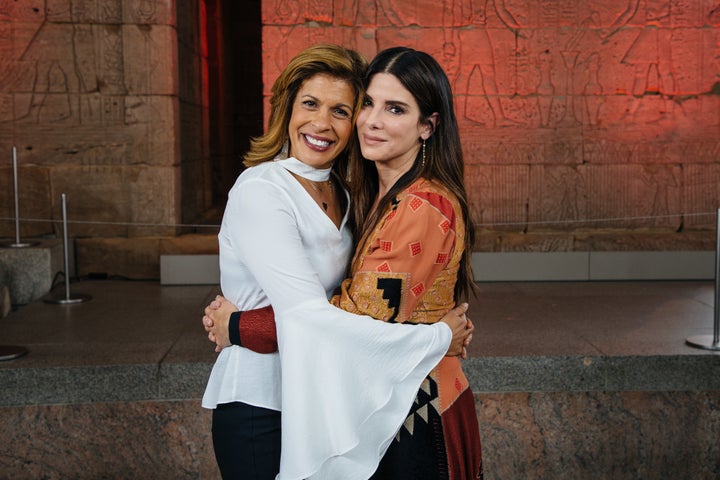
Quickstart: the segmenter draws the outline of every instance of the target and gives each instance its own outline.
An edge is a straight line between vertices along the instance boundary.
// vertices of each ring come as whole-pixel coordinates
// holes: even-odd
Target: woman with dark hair
[[[356,125],[362,156],[350,155],[349,173],[354,222],[361,233],[351,266],[351,276],[342,283],[340,293],[332,298],[332,303],[349,312],[366,315],[391,323],[434,324],[474,287],[469,259],[474,237],[463,181],[464,164],[450,85],[441,67],[430,55],[408,48],[398,47],[381,51],[370,64],[365,75],[365,96]],[[398,415],[404,418],[389,437],[367,437],[358,425],[358,441],[363,449],[379,453],[363,457],[351,476],[326,477],[401,480],[446,479],[455,480],[482,478],[481,446],[474,399],[458,358],[445,356],[423,381],[409,412],[393,412],[387,423],[396,426]],[[228,336],[251,344],[263,335],[252,326],[271,321],[272,311],[233,313],[234,323],[228,328],[227,319],[234,306],[220,298],[208,307],[203,321],[212,338],[221,346],[229,344]],[[295,403],[296,391],[283,390],[283,415],[302,415],[304,406]],[[322,373],[335,378],[337,359],[328,358]],[[288,439],[301,440],[292,433],[284,434],[282,451],[297,449]],[[331,418],[340,411],[354,408],[360,400],[339,405],[328,414]],[[316,343],[305,346],[305,355],[313,356]],[[272,335],[274,329],[266,323],[261,330]],[[283,378],[289,373],[285,368],[291,364],[282,361]],[[285,353],[281,335],[280,342],[281,357]]]
[[[423,378],[448,351],[459,355],[468,332],[462,310],[430,328],[385,324],[364,316],[350,314],[330,305],[327,300],[344,276],[353,247],[348,197],[345,182],[349,154],[358,149],[354,126],[362,97],[362,76],[367,63],[355,52],[335,45],[318,45],[305,50],[292,59],[273,86],[268,131],[253,141],[244,163],[247,167],[231,190],[219,233],[221,284],[223,294],[245,311],[273,304],[283,355],[263,355],[239,346],[222,349],[211,372],[202,405],[213,410],[212,436],[216,457],[223,478],[274,479],[282,463],[286,464],[284,471],[289,478],[305,478],[316,475],[326,478],[350,478],[344,473],[357,471],[350,463],[369,454],[363,447],[377,442],[358,442],[358,438],[391,436],[398,427],[385,421],[394,411],[406,410]],[[363,387],[364,399],[351,410],[340,410],[331,414],[334,405],[352,402],[359,394],[349,384],[352,378],[370,379],[373,383]],[[284,399],[290,393],[304,415],[295,415]],[[334,359],[333,375],[323,372],[327,359]],[[307,345],[313,345],[313,356],[307,355]],[[280,450],[281,443],[295,447]],[[359,425],[367,430],[357,434]]]
[[[351,159],[350,177],[359,179],[352,184],[353,209],[357,218],[363,219],[363,232],[352,263],[352,280],[345,280],[339,305],[347,311],[378,317],[363,306],[389,299],[388,303],[400,306],[385,320],[398,322],[427,323],[435,321],[473,288],[473,277],[469,260],[474,240],[474,229],[469,219],[467,198],[463,182],[464,165],[450,84],[440,65],[429,54],[398,46],[382,51],[371,61],[365,79],[365,99],[356,124],[363,158]],[[476,479],[482,476],[481,448],[474,398],[457,357],[444,357],[424,382],[403,427],[397,434],[372,478],[400,480],[447,479]]]

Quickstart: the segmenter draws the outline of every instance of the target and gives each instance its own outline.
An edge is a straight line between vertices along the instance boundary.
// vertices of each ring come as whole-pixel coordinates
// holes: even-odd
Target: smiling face
[[[368,86],[362,108],[358,116],[357,127],[363,157],[376,163],[379,168],[387,167],[396,170],[408,170],[412,165],[419,151],[422,139],[427,139],[432,131],[427,122],[420,123],[421,114],[416,100],[393,74],[379,73],[373,76]]]
[[[289,154],[306,164],[318,168],[330,168],[335,159],[345,148],[353,131],[352,117],[355,95],[351,86],[346,80],[339,79],[326,74],[316,74],[303,82],[294,101],[288,128],[290,147]]]

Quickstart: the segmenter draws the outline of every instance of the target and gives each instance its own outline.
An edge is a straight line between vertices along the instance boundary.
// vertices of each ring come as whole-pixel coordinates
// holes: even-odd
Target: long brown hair
[[[420,109],[421,122],[429,120],[433,113],[438,113],[438,123],[432,135],[426,141],[426,157],[423,163],[421,151],[410,170],[397,181],[380,201],[374,213],[368,217],[379,187],[377,170],[374,163],[353,152],[350,161],[351,186],[353,193],[353,218],[357,231],[368,231],[375,228],[380,218],[397,195],[420,177],[436,180],[450,190],[458,198],[465,225],[465,243],[455,288],[456,301],[474,291],[474,280],[470,259],[474,244],[474,226],[470,218],[467,197],[464,185],[464,163],[456,117],[454,112],[452,91],[446,74],[436,60],[428,54],[405,47],[394,47],[382,51],[371,61],[364,78],[364,86],[366,89],[375,74],[386,73],[394,75],[416,100]]]
[[[293,106],[298,92],[305,81],[318,74],[326,74],[338,79],[345,80],[353,89],[355,96],[355,104],[353,110],[353,126],[362,103],[363,82],[362,81],[367,62],[358,52],[333,44],[319,44],[306,49],[293,58],[273,84],[271,92],[269,121],[267,131],[261,136],[252,139],[249,151],[245,154],[243,164],[248,167],[272,160],[278,155],[289,138],[288,130]],[[347,151],[357,150],[357,136],[353,133],[344,152],[336,160],[333,167],[342,179],[346,178],[347,164]]]

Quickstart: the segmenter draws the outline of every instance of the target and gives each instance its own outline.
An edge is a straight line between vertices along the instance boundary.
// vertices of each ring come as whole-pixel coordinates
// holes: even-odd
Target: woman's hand
[[[231,312],[238,311],[237,307],[219,294],[204,310],[205,314],[202,319],[203,324],[208,336],[209,340],[216,344],[215,352],[220,352],[223,348],[231,345],[229,338],[228,327]]]
[[[468,307],[468,303],[463,303],[450,310],[440,321],[446,323],[451,328],[453,335],[450,346],[445,356],[460,356],[464,359],[467,358],[467,347],[470,343],[472,339],[472,334],[474,330],[474,326],[471,321],[467,319],[466,314]]]

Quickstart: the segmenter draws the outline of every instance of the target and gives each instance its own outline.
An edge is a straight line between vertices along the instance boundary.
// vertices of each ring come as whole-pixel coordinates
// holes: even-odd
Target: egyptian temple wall
[[[407,45],[430,52],[442,63],[452,82],[467,166],[466,177],[473,217],[480,233],[477,249],[482,251],[713,250],[715,213],[720,203],[720,0],[265,0],[261,2],[263,80],[265,93],[289,58],[304,47],[317,42],[337,42],[357,49],[369,57],[387,46]],[[212,204],[210,156],[208,152],[207,27],[208,5],[221,12],[221,0],[0,0],[0,218],[0,238],[14,235],[11,148],[17,146],[20,167],[22,218],[45,220],[22,222],[23,237],[58,235],[62,192],[67,194],[73,236],[80,248],[79,273],[115,261],[119,270],[138,263],[148,266],[140,276],[157,274],[158,243],[147,238],[174,238],[186,231],[177,225],[196,221]]]
[[[466,182],[471,196],[473,220],[481,229],[480,250],[525,250],[646,249],[651,250],[712,248],[707,229],[714,227],[714,216],[694,214],[714,212],[720,204],[720,3],[716,0],[349,0],[293,2],[271,0],[263,2],[264,83],[268,87],[291,55],[310,44],[327,41],[351,45],[370,58],[380,49],[401,44],[429,52],[442,63],[452,83],[467,167]]]
[[[0,0],[0,217],[13,217],[11,152],[14,145],[17,149],[21,218],[52,220],[56,223],[22,222],[23,237],[57,233],[57,222],[61,217],[61,193],[66,193],[70,221],[85,222],[72,225],[74,236],[123,237],[176,234],[172,227],[202,208],[202,189],[203,133],[202,56],[197,52],[199,31],[198,2],[183,2],[178,8],[172,1],[112,0]],[[193,178],[195,190],[183,194],[183,177]],[[0,236],[11,236],[15,225],[1,222]]]

